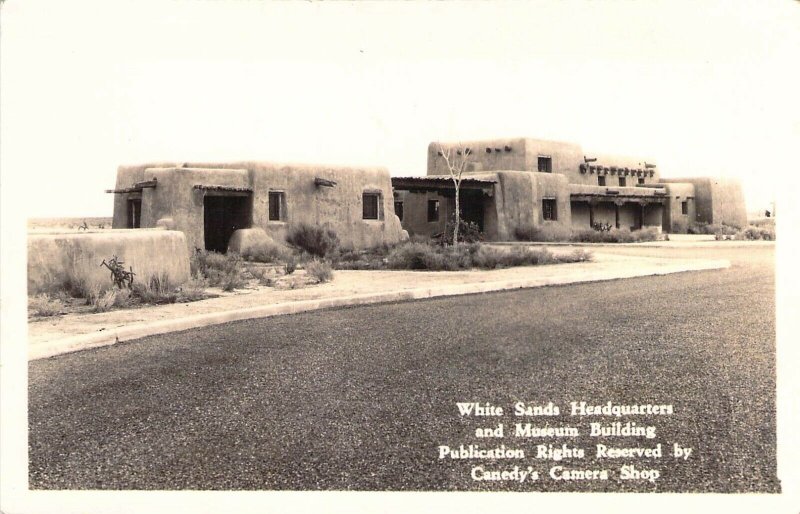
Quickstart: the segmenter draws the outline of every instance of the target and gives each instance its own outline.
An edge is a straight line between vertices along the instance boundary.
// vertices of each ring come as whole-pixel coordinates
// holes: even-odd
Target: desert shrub
[[[245,268],[246,272],[251,275],[255,279],[259,280],[268,274],[268,269],[258,266],[248,265]]]
[[[734,235],[739,232],[739,228],[730,225],[724,224],[710,224],[708,226],[709,232],[715,235],[720,234],[724,236]]]
[[[291,227],[287,235],[287,242],[311,255],[322,258],[334,250],[339,246],[339,240],[335,232],[329,228],[300,223]]]
[[[244,251],[241,256],[246,260],[265,263],[284,262],[291,254],[291,250],[273,241],[263,241]]]
[[[619,229],[613,228],[607,231],[599,231],[591,229],[582,229],[574,230],[572,236],[572,242],[578,242],[601,243],[630,243],[637,242],[654,241],[660,239],[660,233],[656,227],[647,227],[637,230],[631,231],[626,228]]]
[[[566,242],[571,240],[572,230],[568,227],[556,224],[546,224],[542,225],[524,225],[516,227],[514,232],[515,238],[519,241],[554,242]]]
[[[711,226],[707,223],[703,222],[693,222],[695,223],[686,224],[685,232],[688,234],[714,234],[713,230],[709,228]],[[674,222],[673,225],[674,228]]]
[[[197,249],[191,260],[191,269],[193,277],[207,280],[208,285],[212,287],[220,287],[226,291],[231,291],[237,288],[243,287],[246,283],[243,275],[244,269],[243,261],[240,255],[233,252],[223,254],[201,250]]]
[[[392,250],[387,257],[387,264],[389,268],[394,269],[425,270],[437,270],[456,269],[453,265],[454,260],[448,260],[445,254],[453,251],[455,247],[448,247],[434,246],[422,243],[408,243],[399,245]]]
[[[502,266],[503,257],[506,252],[497,248],[484,246],[477,251],[475,253],[472,260],[472,264],[476,267],[484,269],[495,269]]]
[[[363,250],[345,249],[339,249],[331,254],[331,260],[332,264],[335,269],[357,270],[363,270],[386,269],[386,259],[393,247],[384,244],[377,247]]]
[[[688,233],[689,225],[687,221],[683,219],[673,219],[672,222],[671,233],[683,234]]]
[[[776,233],[774,227],[766,226],[759,227],[762,240],[768,240],[772,241],[776,240]]]
[[[566,262],[583,262],[591,259],[591,253],[582,250],[569,254],[556,256],[547,248],[536,248],[514,247],[509,249],[477,244],[465,244],[457,246],[434,246],[417,243],[408,243],[398,246],[388,255],[387,264],[390,269],[426,270],[433,271],[450,271],[474,268],[493,269],[517,266],[538,265]]]
[[[740,230],[736,227],[725,224],[710,224],[703,222],[696,222],[689,225],[687,229],[687,234],[719,235],[731,235],[735,234]]]
[[[592,253],[584,249],[575,249],[569,254],[567,258],[567,262],[587,262],[593,259]]]
[[[28,311],[30,316],[37,317],[45,317],[57,315],[62,313],[65,307],[63,301],[57,297],[51,297],[49,294],[44,293],[28,297]]]
[[[501,260],[502,267],[551,264],[558,262],[550,250],[543,248],[534,248],[516,247],[511,249],[507,256]]]
[[[194,278],[189,280],[180,286],[177,291],[178,296],[176,302],[191,302],[205,299],[207,296],[206,289],[208,286],[206,279],[200,279]]]
[[[602,243],[627,243],[635,241],[631,231],[627,229],[613,229],[609,231],[598,231],[591,229],[580,229],[573,231],[572,241],[577,242]]]
[[[483,241],[483,235],[477,223],[466,221],[460,218],[459,227],[458,241],[465,243],[474,243]],[[453,215],[450,220],[446,223],[443,232],[439,234],[435,241],[443,245],[453,245],[453,231],[455,224],[455,216]]]
[[[136,282],[133,286],[133,295],[143,303],[156,304],[175,303],[179,297],[179,293],[177,287],[172,282],[167,274],[152,275],[148,280]]]
[[[91,303],[94,312],[105,312],[117,307],[125,307],[130,304],[131,292],[128,288],[123,289],[111,288],[103,293],[92,299]]]
[[[409,238],[408,242],[413,243],[419,243],[432,245],[433,244],[437,244],[435,240],[429,236],[420,234],[411,234]]]
[[[645,227],[635,231],[631,232],[634,242],[642,242],[655,241],[660,239],[661,234],[658,228],[650,226],[651,227]]]
[[[306,274],[314,279],[319,283],[323,283],[332,280],[333,276],[332,266],[328,262],[316,259],[313,259],[305,265]]]
[[[288,259],[287,260],[284,265],[284,271],[285,275],[290,275],[296,271],[297,267],[297,262],[296,260],[293,256]]]
[[[775,217],[770,218],[754,219],[749,221],[749,225],[760,227],[770,227],[774,229],[775,225]]]
[[[751,225],[736,233],[733,238],[737,240],[775,240],[775,229],[767,226],[760,227]]]

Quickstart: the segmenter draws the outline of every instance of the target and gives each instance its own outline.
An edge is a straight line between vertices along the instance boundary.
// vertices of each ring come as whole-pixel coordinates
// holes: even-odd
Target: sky
[[[653,160],[664,177],[729,176],[742,180],[749,211],[771,208],[800,136],[795,95],[800,88],[795,62],[799,54],[799,2],[653,2],[409,2],[101,1],[4,0],[0,16],[0,188],[33,192],[19,207],[29,217],[110,216],[116,166],[138,162],[256,160],[387,167],[393,176],[424,175],[428,142],[508,137],[530,137],[579,143],[587,153],[631,154]]]

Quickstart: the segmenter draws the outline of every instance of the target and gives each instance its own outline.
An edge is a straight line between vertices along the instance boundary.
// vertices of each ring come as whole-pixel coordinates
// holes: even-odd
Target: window
[[[542,199],[542,214],[544,220],[557,220],[556,203],[556,199]]]
[[[598,176],[598,185],[601,186],[605,186],[606,184],[606,177],[604,176]]]
[[[619,186],[624,187],[626,186],[626,178],[624,177],[619,177]]]
[[[142,200],[139,198],[135,199],[128,199],[127,203],[128,207],[127,228],[141,228],[141,220]]]
[[[280,221],[285,220],[285,212],[284,204],[285,196],[283,192],[279,192],[271,191],[269,194],[268,202],[269,200],[269,221]]]
[[[538,159],[538,171],[541,172],[552,173],[552,161],[551,157],[539,156]]]
[[[434,222],[439,220],[439,200],[428,200],[428,209],[427,218],[428,222]]]
[[[394,203],[394,207],[395,213],[398,217],[401,222],[403,219],[403,202],[401,201],[395,201]]]
[[[362,199],[363,205],[363,219],[370,220],[375,220],[379,219],[379,201],[380,193],[363,193]]]
[[[688,215],[688,201],[685,201],[681,202],[681,213],[684,215]]]
[[[643,178],[638,178],[638,184],[643,184],[645,183],[645,179]]]

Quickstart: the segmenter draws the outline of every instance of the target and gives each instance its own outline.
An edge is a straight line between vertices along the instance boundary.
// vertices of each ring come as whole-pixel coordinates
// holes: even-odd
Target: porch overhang
[[[607,202],[612,202],[620,205],[624,203],[655,204],[664,204],[667,198],[666,190],[656,188],[630,187],[612,187],[575,184],[570,186],[570,201],[583,201],[592,203]]]
[[[428,176],[426,177],[392,177],[391,180],[393,189],[417,192],[450,192],[455,190],[455,185],[452,179],[448,177],[440,177]],[[462,178],[460,188],[461,191],[467,190],[480,191],[488,195],[492,195],[494,190],[494,185],[498,182],[488,179]]]
[[[619,204],[627,203],[650,204],[665,204],[666,197],[629,195],[613,194],[570,194],[570,201],[582,201],[592,203],[609,202]]]

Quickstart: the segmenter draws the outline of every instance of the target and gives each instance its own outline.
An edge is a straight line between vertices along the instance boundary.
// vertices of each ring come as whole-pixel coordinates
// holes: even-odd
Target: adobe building
[[[733,180],[704,178],[680,179],[662,179],[657,166],[650,159],[609,155],[588,155],[577,144],[523,138],[437,144],[428,145],[427,177],[392,177],[395,199],[394,208],[409,234],[434,235],[444,232],[446,223],[452,223],[455,203],[455,188],[443,153],[466,162],[460,193],[462,218],[478,225],[487,241],[514,241],[516,231],[547,225],[581,228],[590,228],[597,224],[607,224],[613,227],[634,230],[652,226],[666,232],[684,232],[692,223],[727,224],[741,227],[747,223],[741,186]]]
[[[305,165],[288,165],[259,162],[238,162],[234,163],[159,163],[119,167],[114,192],[113,228],[134,228],[161,227],[184,232],[189,250],[196,248],[226,252],[233,241],[240,252],[242,241],[252,241],[264,235],[282,242],[292,224],[305,223],[333,228],[344,247],[363,248],[395,243],[407,237],[393,209],[391,183],[388,171],[383,168],[353,168]]]

